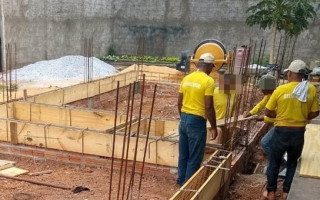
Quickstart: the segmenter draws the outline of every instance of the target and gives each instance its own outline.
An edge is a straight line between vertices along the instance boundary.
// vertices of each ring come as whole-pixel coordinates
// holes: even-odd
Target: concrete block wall
[[[246,0],[166,0],[161,1],[155,0],[4,0],[6,43],[17,43],[17,62],[20,66],[41,60],[57,58],[66,55],[83,53],[83,39],[93,37],[94,43],[94,56],[100,56],[106,54],[108,48],[112,45],[118,54],[136,55],[139,50],[139,42],[144,35],[144,55],[171,56],[179,56],[181,51],[186,50],[192,51],[199,42],[208,38],[215,38],[221,40],[228,49],[248,43],[250,38],[254,40],[260,40],[261,38],[270,39],[271,32],[259,30],[258,26],[250,28],[245,25],[246,13],[247,8],[258,1]],[[307,61],[319,58],[320,52],[319,44],[320,38],[320,19],[317,17],[310,25],[309,29],[301,34],[298,40],[296,56]],[[315,4],[318,17],[320,12],[320,5],[319,1]]]

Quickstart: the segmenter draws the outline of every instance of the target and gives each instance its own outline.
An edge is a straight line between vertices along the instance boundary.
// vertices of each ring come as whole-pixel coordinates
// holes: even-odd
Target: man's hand
[[[258,116],[259,117],[255,120],[260,121],[264,121],[264,115],[262,115]]]
[[[243,113],[243,117],[246,118],[247,118],[253,115],[249,112],[247,111]]]
[[[217,127],[213,127],[215,128],[210,128],[209,131],[211,132],[211,136],[210,140],[215,140],[217,138],[218,134]]]

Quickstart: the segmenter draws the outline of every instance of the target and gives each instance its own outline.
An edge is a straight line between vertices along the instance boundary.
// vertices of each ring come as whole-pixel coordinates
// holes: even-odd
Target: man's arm
[[[181,116],[181,112],[183,99],[183,93],[179,93],[178,100],[178,106],[179,116]]]
[[[266,108],[265,111],[265,115],[270,118],[276,118],[276,111],[273,111]]]
[[[310,112],[308,115],[308,120],[311,120],[315,118],[319,115],[319,111],[315,111],[317,112]]]
[[[213,134],[211,139],[213,140],[216,139],[217,135],[216,117],[216,116],[214,108],[213,100],[213,96],[205,96],[205,108],[206,116],[211,126],[213,133],[211,134]]]

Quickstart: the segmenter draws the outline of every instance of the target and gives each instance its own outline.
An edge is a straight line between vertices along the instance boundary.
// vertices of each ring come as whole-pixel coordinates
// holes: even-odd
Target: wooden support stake
[[[27,89],[24,89],[23,92],[23,97],[24,101],[27,101],[27,97],[28,97],[27,93]]]
[[[13,122],[10,122],[10,127],[11,143],[14,144],[18,144],[17,128],[17,123]]]

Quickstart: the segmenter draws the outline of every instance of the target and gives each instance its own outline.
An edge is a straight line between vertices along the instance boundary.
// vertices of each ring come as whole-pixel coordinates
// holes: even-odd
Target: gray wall
[[[118,54],[136,55],[140,36],[143,32],[145,44],[144,51],[146,55],[169,56],[173,55],[178,56],[182,50],[192,50],[202,39],[215,38],[221,41],[230,49],[237,45],[247,44],[250,38],[259,40],[263,38],[268,39],[271,31],[261,31],[258,27],[250,28],[245,25],[246,9],[253,3],[258,1],[242,0],[4,0],[6,43],[17,43],[17,61],[19,66],[46,59],[50,59],[72,54],[82,54],[84,38],[94,37],[94,56],[100,56],[105,54],[109,46],[113,46]],[[320,34],[319,17],[310,26],[309,30],[305,31],[299,38],[296,53],[301,58],[309,61],[320,57]],[[320,16],[319,3],[317,3],[317,14]]]

